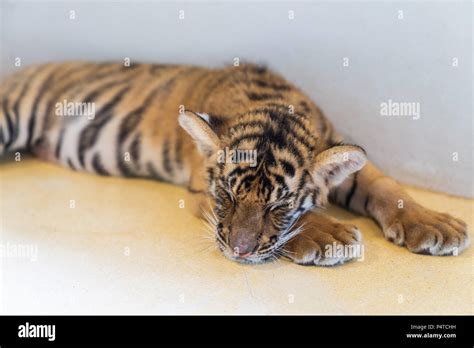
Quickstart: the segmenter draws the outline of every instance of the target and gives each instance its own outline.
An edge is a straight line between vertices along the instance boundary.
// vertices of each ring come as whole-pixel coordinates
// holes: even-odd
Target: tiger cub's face
[[[287,149],[281,144],[275,144],[265,138],[265,132],[260,136],[245,137],[242,142],[237,134],[220,139],[212,129],[207,115],[187,112],[179,116],[180,125],[191,135],[204,159],[210,195],[214,198],[214,210],[209,217],[209,221],[215,230],[217,244],[226,257],[236,261],[250,263],[257,263],[269,260],[285,254],[284,244],[306,228],[298,222],[300,216],[309,210],[325,206],[330,187],[340,184],[348,175],[362,168],[366,161],[365,152],[360,147],[348,145],[335,146],[314,156],[314,160],[308,160],[298,163],[291,151],[291,146]]]

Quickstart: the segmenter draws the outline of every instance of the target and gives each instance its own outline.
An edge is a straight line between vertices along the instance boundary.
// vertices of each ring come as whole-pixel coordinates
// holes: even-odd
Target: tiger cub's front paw
[[[440,213],[418,206],[407,208],[400,212],[393,221],[384,228],[384,234],[387,239],[399,245],[405,245],[411,252],[424,254],[437,255],[456,255],[466,248],[469,244],[469,240],[466,223],[445,213]]]
[[[303,265],[310,265],[331,266],[344,263],[351,260],[362,257],[363,250],[361,233],[356,226],[339,223],[332,218],[322,217],[311,222],[306,222],[304,231],[291,240],[285,245],[285,249],[289,258],[295,263]]]

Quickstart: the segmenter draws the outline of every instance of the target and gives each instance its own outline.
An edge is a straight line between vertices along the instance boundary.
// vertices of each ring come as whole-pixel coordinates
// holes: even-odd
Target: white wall
[[[14,70],[14,57],[21,57],[23,65],[54,60],[77,59],[101,60],[130,58],[141,61],[183,63],[217,66],[232,63],[233,56],[266,63],[305,90],[321,107],[338,128],[348,139],[365,147],[371,159],[387,172],[404,182],[464,196],[473,196],[472,183],[472,4],[468,2],[334,2],[224,2],[155,2],[133,1],[111,2],[4,1],[2,7],[2,75]],[[385,117],[380,115],[380,104],[389,100],[421,103],[421,116],[418,120],[408,117]],[[295,20],[288,20],[288,10],[294,10]],[[177,12],[185,10],[185,20],[179,20]],[[349,57],[349,67],[343,67],[343,57]],[[452,67],[453,56],[458,58],[459,67]],[[76,20],[69,19],[70,9],[76,12]],[[459,153],[459,161],[453,161],[453,152]],[[398,19],[399,10],[403,11],[404,19]]]

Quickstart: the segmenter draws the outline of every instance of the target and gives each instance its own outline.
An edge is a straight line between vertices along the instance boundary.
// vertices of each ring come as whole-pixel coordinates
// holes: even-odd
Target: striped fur
[[[321,255],[321,236],[311,226],[322,226],[342,244],[359,243],[358,231],[321,217],[311,211],[326,204],[328,195],[335,202],[351,210],[371,216],[380,223],[387,238],[414,251],[435,254],[450,253],[467,245],[466,225],[453,218],[429,211],[416,205],[396,183],[385,177],[370,164],[359,172],[365,163],[365,152],[357,146],[346,146],[317,106],[299,89],[268,69],[252,64],[218,69],[176,65],[136,64],[128,67],[114,63],[65,62],[29,67],[10,76],[0,85],[0,156],[20,151],[30,151],[39,157],[74,169],[106,176],[144,177],[186,186],[198,204],[205,197],[212,197],[213,215],[209,216],[220,248],[230,259],[247,262],[260,262],[284,254],[299,263],[334,264],[345,260],[325,260]],[[222,149],[256,151],[256,165],[221,162],[216,158]],[[94,106],[94,115],[58,115],[58,107],[63,103],[87,103]],[[442,221],[442,225],[435,231],[423,229],[412,220],[419,216],[425,221]],[[403,214],[392,205],[400,197],[408,202],[411,212]],[[312,225],[303,227],[306,220]]]

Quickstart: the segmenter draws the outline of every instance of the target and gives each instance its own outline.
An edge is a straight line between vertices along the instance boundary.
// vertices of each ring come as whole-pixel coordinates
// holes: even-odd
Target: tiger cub
[[[263,67],[250,64],[219,69],[176,65],[136,64],[128,67],[112,63],[65,62],[29,67],[7,78],[0,86],[0,154],[28,150],[40,158],[78,170],[104,175],[149,178],[186,186],[197,207],[211,223],[219,249],[231,260],[248,263],[257,263],[283,256],[303,265],[335,265],[355,258],[351,255],[327,254],[328,246],[360,246],[361,234],[356,226],[344,224],[319,212],[329,200],[352,211],[372,217],[381,227],[386,238],[393,243],[406,246],[411,252],[438,255],[457,254],[469,245],[466,223],[447,214],[435,212],[419,205],[392,179],[384,175],[368,161],[364,149],[355,145],[345,145],[321,111],[303,92],[275,73]],[[210,199],[212,208],[209,212],[205,210]]]

